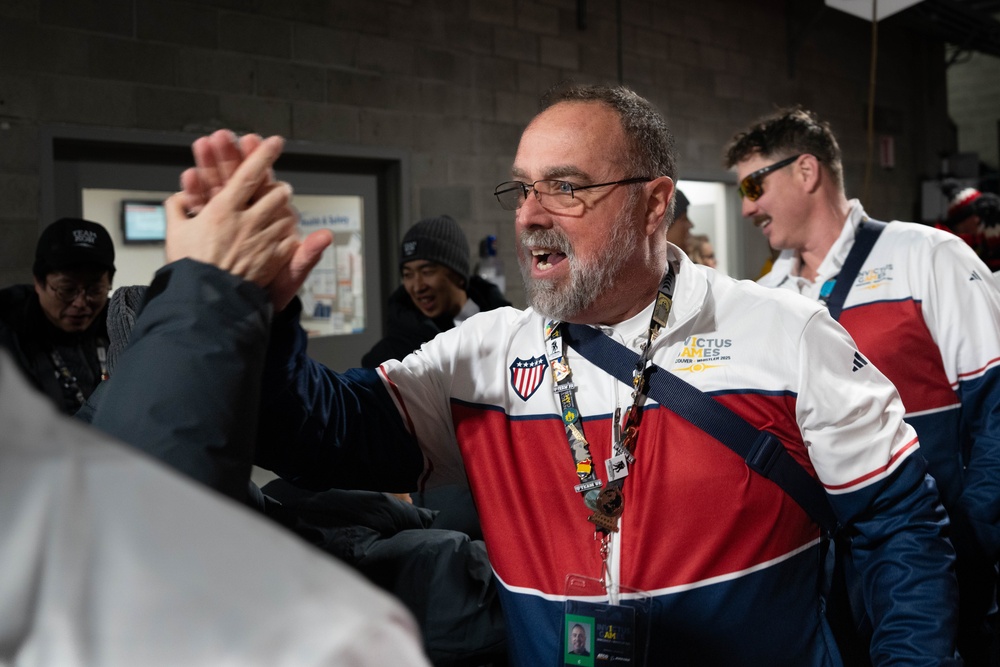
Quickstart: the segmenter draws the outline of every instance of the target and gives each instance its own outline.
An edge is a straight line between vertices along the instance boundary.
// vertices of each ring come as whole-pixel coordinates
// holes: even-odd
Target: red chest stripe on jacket
[[[954,405],[956,397],[947,376],[937,347],[921,315],[920,304],[911,300],[892,302],[878,302],[852,308],[843,312],[840,321],[857,343],[860,350],[883,373],[895,384],[908,414]]]
[[[749,470],[737,455],[666,409],[653,408],[645,412],[634,464],[624,486],[625,510],[622,519],[622,583],[648,590],[685,585],[740,571],[785,555],[817,538],[818,530],[799,507],[774,484]],[[492,565],[509,586],[530,588],[557,595],[563,593],[565,576],[571,572],[599,576],[600,561],[588,510],[573,489],[577,477],[559,416],[511,420],[502,412],[453,403],[456,431],[482,522]],[[610,419],[585,421],[584,428],[602,479],[607,479],[602,465],[610,450]],[[532,525],[546,540],[530,542],[523,526]],[[758,397],[754,401],[786,401],[783,397]],[[769,533],[758,531],[761,525],[774,526]]]

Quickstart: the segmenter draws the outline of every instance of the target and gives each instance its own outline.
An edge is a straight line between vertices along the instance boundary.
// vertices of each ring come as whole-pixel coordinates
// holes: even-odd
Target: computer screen
[[[125,243],[161,243],[165,240],[166,224],[166,216],[163,202],[146,200],[122,200],[121,209],[123,236]]]

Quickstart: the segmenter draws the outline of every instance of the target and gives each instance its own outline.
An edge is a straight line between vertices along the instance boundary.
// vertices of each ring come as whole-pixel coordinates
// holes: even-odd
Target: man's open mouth
[[[553,267],[566,259],[566,255],[559,251],[548,249],[533,249],[531,252],[534,259],[536,268],[541,271],[547,271],[552,269]]]

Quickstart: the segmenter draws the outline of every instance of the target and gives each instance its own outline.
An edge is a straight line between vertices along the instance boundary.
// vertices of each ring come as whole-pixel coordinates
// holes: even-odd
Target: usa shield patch
[[[541,385],[547,366],[544,357],[539,356],[526,360],[516,358],[509,368],[512,388],[522,400],[527,401]]]

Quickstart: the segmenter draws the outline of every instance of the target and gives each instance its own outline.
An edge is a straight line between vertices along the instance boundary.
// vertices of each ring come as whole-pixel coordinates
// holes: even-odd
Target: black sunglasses
[[[738,191],[741,198],[746,198],[751,201],[755,201],[764,194],[762,183],[765,176],[770,173],[791,164],[804,154],[797,154],[750,173],[740,181]]]

